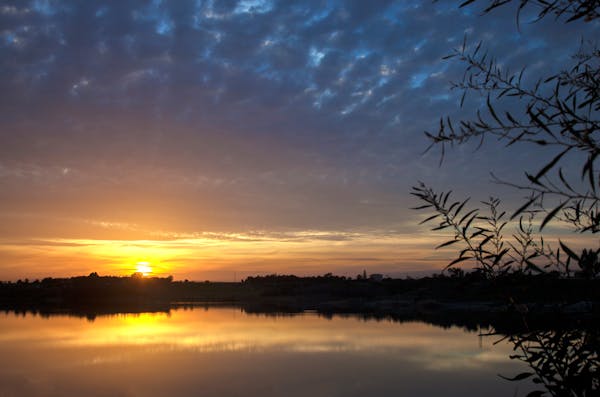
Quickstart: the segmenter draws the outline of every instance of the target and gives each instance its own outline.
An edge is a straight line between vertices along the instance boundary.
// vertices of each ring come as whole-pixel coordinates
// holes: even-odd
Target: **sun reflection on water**
[[[193,310],[173,310],[169,312],[132,314],[123,314],[112,316],[99,316],[92,322],[70,317],[52,318],[48,321],[40,317],[27,318],[28,326],[12,333],[9,326],[0,338],[0,343],[9,339],[22,340],[39,340],[44,343],[66,346],[134,346],[201,351],[267,351],[320,352],[363,351],[420,350],[422,354],[415,355],[415,360],[421,361],[436,358],[430,365],[442,367],[452,360],[452,365],[472,363],[474,358],[485,361],[503,360],[503,353],[493,349],[491,340],[479,347],[474,341],[474,335],[458,329],[444,330],[431,325],[416,322],[399,324],[387,321],[371,322],[367,328],[360,319],[335,317],[331,319],[325,319],[314,314],[280,317],[272,317],[248,315],[235,308],[224,308],[204,310],[198,308]],[[22,319],[4,315],[3,323],[23,323]],[[38,331],[40,327],[45,329],[44,336],[41,340]]]
[[[472,388],[474,381],[480,382],[482,390],[497,390],[497,372],[513,373],[506,368],[510,347],[493,344],[494,340],[485,340],[480,344],[475,333],[456,328],[445,329],[418,322],[365,321],[355,317],[324,318],[312,313],[279,317],[247,314],[236,308],[182,309],[169,312],[96,316],[92,322],[80,317],[0,314],[0,368],[9,368],[14,377],[36,380],[9,395],[77,395],[76,390],[111,390],[104,394],[82,393],[86,395],[120,395],[119,391],[136,389],[135,395],[159,396],[168,395],[197,395],[199,390],[213,390],[206,396],[239,395],[329,395],[435,395],[425,391],[421,393],[411,389],[414,384],[424,389],[435,388],[430,382],[415,383],[415,379],[436,377],[436,382],[443,383],[442,377],[455,386],[457,377],[465,377],[464,384]],[[327,378],[338,393],[323,393],[321,381]],[[0,370],[0,396],[3,391],[2,376],[10,376]],[[62,394],[51,393],[58,387],[70,391]],[[348,379],[357,379],[363,383],[349,382]],[[477,377],[484,370],[486,378]],[[400,375],[406,383],[396,381]]]

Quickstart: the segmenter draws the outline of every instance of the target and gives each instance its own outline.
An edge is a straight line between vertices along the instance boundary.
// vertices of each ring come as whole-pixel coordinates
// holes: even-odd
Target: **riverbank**
[[[439,276],[414,279],[351,279],[329,275],[313,277],[279,276],[252,277],[237,283],[174,281],[171,277],[161,278],[99,276],[95,273],[88,276],[65,278],[47,278],[42,280],[12,283],[0,282],[0,310],[46,314],[61,313],[78,313],[84,316],[92,316],[115,313],[132,313],[154,311],[168,311],[176,307],[223,304],[236,306],[249,313],[300,313],[310,311],[326,316],[348,314],[378,318],[410,319],[415,318],[437,318],[445,321],[452,318],[477,319],[474,323],[488,321],[492,318],[518,318],[522,316],[595,318],[600,316],[600,280],[560,278],[556,275],[510,275],[500,279],[488,280],[477,274],[467,274],[462,277]]]

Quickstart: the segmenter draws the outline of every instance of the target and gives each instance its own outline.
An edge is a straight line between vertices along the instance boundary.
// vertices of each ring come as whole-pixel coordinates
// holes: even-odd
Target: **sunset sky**
[[[526,65],[526,82],[570,66],[581,37],[600,37],[599,22],[562,24],[548,18],[533,24],[527,9],[518,27],[513,5],[481,17],[481,6],[459,9],[457,1],[314,0],[66,1],[0,1],[0,280],[97,273],[126,275],[136,271],[138,263],[148,263],[154,274],[199,280],[231,280],[257,274],[274,273],[355,275],[363,270],[395,276],[424,273],[443,268],[452,252],[432,250],[446,238],[417,223],[425,215],[408,209],[418,204],[409,194],[411,186],[422,180],[439,190],[452,189],[459,199],[471,195],[475,204],[493,194],[502,197],[507,208],[514,208],[523,194],[491,183],[490,171],[508,179],[523,180],[523,170],[535,171],[555,154],[524,145],[507,150],[490,141],[477,151],[473,143],[454,148],[439,167],[439,151],[423,152],[429,144],[422,131],[435,131],[440,116],[471,117],[484,103],[478,95],[469,96],[462,111],[459,107],[460,92],[450,90],[450,82],[460,80],[465,65],[441,59],[467,38],[469,44],[484,40],[487,49],[512,71]],[[566,233],[557,225],[552,233]]]

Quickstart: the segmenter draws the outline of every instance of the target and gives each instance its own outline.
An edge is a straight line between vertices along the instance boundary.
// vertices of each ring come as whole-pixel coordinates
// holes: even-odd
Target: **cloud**
[[[293,2],[262,0],[222,1],[91,1],[79,2],[50,1],[6,2],[0,8],[0,107],[0,201],[7,212],[102,220],[179,233],[245,233],[251,230],[338,230],[340,237],[347,230],[393,229],[411,222],[409,187],[419,180],[467,194],[474,188],[484,198],[499,189],[488,184],[490,170],[499,169],[510,178],[536,162],[538,156],[518,147],[510,163],[494,144],[475,153],[469,145],[449,153],[444,168],[438,168],[436,153],[421,154],[428,144],[421,132],[435,129],[440,115],[471,116],[482,103],[478,96],[469,97],[463,110],[458,109],[459,92],[449,91],[449,81],[460,79],[464,66],[441,59],[468,36],[469,44],[484,40],[489,50],[509,68],[531,65],[533,76],[537,70],[558,70],[569,60],[575,36],[597,37],[598,23],[557,25],[551,20],[516,27],[513,10],[507,8],[486,16],[478,16],[474,8],[458,9],[454,2],[388,1],[314,1]],[[29,229],[49,231],[32,222]]]

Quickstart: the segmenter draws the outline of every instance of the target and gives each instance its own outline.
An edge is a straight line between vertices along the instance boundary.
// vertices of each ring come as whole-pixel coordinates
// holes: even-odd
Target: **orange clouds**
[[[201,233],[193,235],[173,235],[168,239],[165,232],[162,239],[144,240],[54,239],[4,240],[0,262],[12,264],[0,268],[0,278],[7,279],[80,275],[96,271],[102,274],[128,275],[136,271],[136,263],[147,262],[152,264],[153,272],[158,275],[172,274],[177,278],[231,280],[234,271],[239,278],[251,275],[269,273],[310,275],[331,272],[337,274],[353,276],[365,268],[370,272],[379,272],[392,275],[419,270],[425,271],[440,267],[446,261],[435,257],[428,258],[425,253],[430,251],[433,242],[431,238],[418,238],[408,235],[387,235],[379,233],[352,233],[312,231],[281,233]]]

